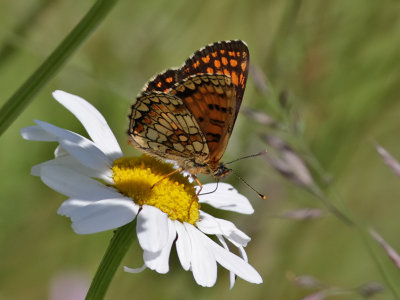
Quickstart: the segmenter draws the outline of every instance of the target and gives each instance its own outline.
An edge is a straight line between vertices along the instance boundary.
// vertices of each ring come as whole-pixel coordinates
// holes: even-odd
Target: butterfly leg
[[[188,215],[190,219],[190,213],[191,207],[193,203],[196,199],[197,198],[198,200],[198,197],[203,187],[202,183],[200,181],[195,175],[192,175],[192,178],[195,180],[199,187],[199,189],[195,196],[193,197],[188,209]]]
[[[181,167],[177,169],[176,169],[173,171],[169,173],[162,177],[162,178],[152,185],[150,189],[152,189],[157,185],[163,181],[165,179],[169,177],[178,172],[184,171],[183,170],[183,168]]]
[[[203,186],[199,179],[194,175],[192,175],[192,176],[198,185],[200,187],[198,192],[196,193],[196,197],[198,197],[203,187]]]

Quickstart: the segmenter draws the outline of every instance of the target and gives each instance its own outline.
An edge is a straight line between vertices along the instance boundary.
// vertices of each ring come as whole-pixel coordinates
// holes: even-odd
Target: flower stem
[[[114,276],[116,271],[120,264],[125,254],[129,248],[136,236],[134,233],[136,225],[136,221],[132,221],[132,222],[124,226],[117,229],[114,234],[113,238],[112,238],[104,256],[97,270],[86,297],[85,300],[97,299],[103,299],[106,293],[110,283]]]
[[[70,33],[53,52],[40,66],[10,98],[0,109],[0,135],[5,131],[28,105],[32,101],[34,96],[46,85],[49,80],[51,80],[64,64],[85,40],[98,26],[118,0],[97,0],[92,7],[83,18]]]

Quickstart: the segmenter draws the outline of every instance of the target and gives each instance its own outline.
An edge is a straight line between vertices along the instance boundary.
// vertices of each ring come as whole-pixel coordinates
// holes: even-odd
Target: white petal
[[[40,175],[43,182],[50,187],[60,193],[72,198],[90,200],[96,200],[121,197],[122,195],[115,190],[114,188],[106,186],[100,182],[84,175],[82,175],[68,168],[62,166],[52,165],[47,165],[40,168]]]
[[[166,244],[160,252],[154,253],[144,250],[143,256],[146,266],[151,269],[156,271],[161,274],[166,274],[169,270],[169,258],[171,250],[172,245],[176,237],[176,232],[175,227],[172,221],[167,218],[168,224],[168,240]]]
[[[236,279],[236,275],[232,272],[229,273],[230,284],[230,288],[231,290],[234,286]]]
[[[40,172],[41,168],[51,165],[55,166],[59,166],[73,170],[79,174],[84,175],[88,177],[92,177],[101,179],[105,181],[109,184],[113,184],[112,175],[111,169],[107,173],[103,173],[97,170],[92,169],[82,165],[82,164],[73,157],[68,154],[66,155],[60,156],[52,160],[47,161],[43,163],[33,166],[31,170],[31,174],[35,176],[40,176]]]
[[[168,241],[168,218],[167,214],[163,212],[156,207],[147,205],[143,205],[137,220],[137,234],[139,242],[143,250],[150,252],[155,253],[159,252],[165,246]]]
[[[232,222],[222,219],[216,218],[200,210],[200,219],[196,222],[196,226],[203,232],[207,234],[222,235],[224,236],[236,246],[246,246],[249,241],[251,240],[250,237],[238,229],[236,227]]]
[[[191,263],[193,275],[196,282],[201,286],[210,287],[214,285],[216,281],[217,277],[217,267],[216,260],[211,250],[201,237],[203,234],[199,231],[192,225],[187,223],[183,223],[188,233],[191,240],[192,248]]]
[[[69,155],[67,151],[59,145],[59,147],[58,145],[54,152],[54,156],[57,157],[66,156],[64,155]]]
[[[189,270],[190,266],[191,251],[192,251],[191,247],[190,238],[183,224],[175,219],[174,224],[175,222],[175,228],[178,236],[176,242],[176,248],[179,259],[184,270]]]
[[[57,211],[58,214],[63,216],[70,217],[76,214],[76,212],[80,210],[81,208],[86,206],[94,202],[95,201],[89,200],[75,199],[71,198],[63,202]]]
[[[38,126],[28,126],[30,127],[23,128],[20,132],[22,137],[27,140],[40,141],[57,141],[57,140],[54,136],[54,135],[48,133],[44,130]]]
[[[83,125],[91,138],[96,144],[112,161],[122,156],[122,152],[118,143],[115,137],[101,113],[92,105],[81,97],[58,90],[53,92],[53,97],[76,116]]]
[[[203,188],[199,196],[199,203],[206,203],[216,208],[225,210],[232,211],[244,214],[252,214],[254,211],[248,199],[244,196],[240,194],[229,184],[219,182],[217,190],[215,190],[217,185],[216,183],[207,184],[203,185]],[[210,194],[204,194],[210,192]]]
[[[130,198],[119,198],[117,199],[108,199],[96,201],[87,201],[72,199],[65,201],[59,209],[57,213],[70,217],[72,222],[72,227],[77,234],[90,234],[117,228],[129,223],[136,217],[139,208]]]
[[[247,262],[248,262],[248,258],[247,254],[244,249],[244,247],[240,246],[238,247],[241,257],[242,255],[243,260]]]
[[[236,275],[249,282],[258,284],[262,282],[262,278],[258,273],[253,267],[238,256],[228,251],[210,239],[210,238],[203,234],[198,234],[199,238],[213,253],[218,263],[228,270],[236,274]]]
[[[144,264],[142,267],[138,268],[131,268],[124,266],[124,271],[127,272],[136,274],[141,272],[147,268],[148,267]]]
[[[75,133],[58,127],[53,125],[46,122],[36,120],[35,122],[43,129],[50,134],[53,134],[57,139],[61,146],[70,154],[78,159],[82,164],[94,169],[98,170],[103,171],[110,168],[112,164],[112,160],[105,155],[93,142],[80,135]]]
[[[234,286],[236,280],[236,276],[231,270],[229,273],[230,284],[230,288],[231,290]],[[224,239],[223,236],[219,235],[217,235],[217,237],[220,242],[224,248],[225,249],[228,251],[229,251],[229,248]]]

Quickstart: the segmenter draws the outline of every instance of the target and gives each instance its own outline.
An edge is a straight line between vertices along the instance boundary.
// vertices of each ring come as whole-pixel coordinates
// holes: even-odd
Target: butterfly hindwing
[[[130,117],[129,135],[136,146],[148,153],[158,156],[172,159],[171,156],[176,156],[189,158],[196,155],[204,157],[209,155],[209,150],[205,138],[192,114],[188,111],[182,100],[175,96],[160,92],[146,92],[137,98],[136,104],[132,105]]]

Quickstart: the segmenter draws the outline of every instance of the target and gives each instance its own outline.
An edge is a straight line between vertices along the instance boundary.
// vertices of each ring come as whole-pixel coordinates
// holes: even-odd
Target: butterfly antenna
[[[254,154],[245,156],[234,160],[226,163],[224,164],[229,164],[245,159],[253,157],[255,157],[263,155],[269,151],[266,148],[264,151]]]
[[[268,199],[267,198],[267,196],[260,193],[256,190],[249,184],[237,173],[232,169],[231,169],[234,175],[237,177],[246,185],[252,190],[256,193],[257,193],[258,196],[264,200]]]

